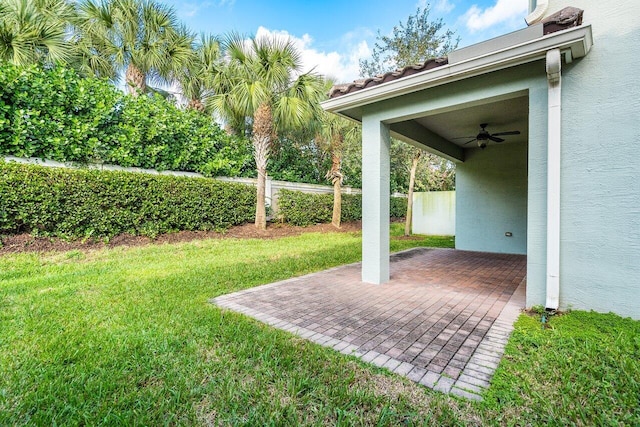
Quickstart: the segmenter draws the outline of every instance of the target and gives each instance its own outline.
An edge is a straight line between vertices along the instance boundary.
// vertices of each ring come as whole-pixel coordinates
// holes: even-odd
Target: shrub
[[[126,172],[87,170],[70,170],[0,162],[0,233],[12,234],[26,232],[34,234],[67,237],[108,237],[123,233],[154,237],[160,233],[184,230],[220,230],[252,220],[256,201],[256,192],[254,187],[202,178],[191,178],[142,174]]]
[[[278,217],[285,222],[294,225],[305,226],[318,223],[327,223],[331,221],[333,205],[333,194],[311,194],[298,191],[288,190],[280,190],[278,194]],[[361,195],[350,195],[342,194],[342,200],[341,221],[355,221],[362,219],[362,200]],[[407,202],[405,198],[401,198],[391,197],[390,217],[405,217]]]
[[[407,206],[407,198],[403,197],[391,197],[390,202],[390,218],[403,218],[406,216]]]
[[[281,189],[278,193],[278,217],[284,222],[291,224],[304,226],[319,223],[323,223],[331,221],[332,209],[332,195],[328,194],[310,194],[297,191]]]
[[[250,142],[245,138],[228,135],[210,117],[192,110],[183,110],[158,95],[133,97],[124,94],[107,81],[93,78],[82,78],[75,71],[61,67],[46,69],[35,67],[18,67],[3,63],[0,68],[0,155],[12,155],[20,157],[34,157],[66,162],[89,163],[110,163],[114,165],[199,172],[209,176],[221,175],[232,176],[251,175],[254,169]]]

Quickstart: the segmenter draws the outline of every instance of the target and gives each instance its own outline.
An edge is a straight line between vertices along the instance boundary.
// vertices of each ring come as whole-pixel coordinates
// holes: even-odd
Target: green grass
[[[542,329],[539,317],[521,316],[516,324],[516,329],[507,346],[505,358],[493,380],[493,384],[486,397],[486,405],[497,410],[504,421],[523,419],[534,425],[619,425],[640,426],[640,322],[621,318],[613,314],[601,314],[576,311],[565,315],[551,318],[548,328]]]
[[[445,425],[522,424],[574,420],[585,425],[596,421],[638,423],[639,322],[587,313],[576,313],[551,320],[552,329],[542,331],[538,322],[522,317],[508,349],[508,360],[500,366],[496,382],[484,403],[473,403],[436,393],[369,365],[208,303],[209,298],[249,287],[359,260],[361,239],[357,233],[310,234],[277,240],[206,240],[180,244],[51,254],[25,254],[0,257],[0,425],[177,425],[237,424],[254,425],[336,424],[347,425]],[[391,239],[393,251],[420,245],[452,247],[452,239],[418,237],[414,240]],[[601,405],[579,411],[580,402]],[[533,381],[534,372],[551,374]],[[400,234],[401,226],[393,224],[392,235]],[[574,326],[587,321],[589,329]],[[564,360],[569,353],[573,358],[572,364]]]

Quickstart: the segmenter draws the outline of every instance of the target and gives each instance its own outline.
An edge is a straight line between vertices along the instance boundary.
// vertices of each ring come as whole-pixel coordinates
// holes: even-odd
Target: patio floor
[[[514,322],[525,303],[526,256],[441,249],[415,248],[391,255],[391,281],[383,285],[361,283],[360,263],[353,264],[221,296],[212,300],[215,304],[247,315],[274,326],[388,369],[433,389],[477,400],[487,387],[503,352]]]

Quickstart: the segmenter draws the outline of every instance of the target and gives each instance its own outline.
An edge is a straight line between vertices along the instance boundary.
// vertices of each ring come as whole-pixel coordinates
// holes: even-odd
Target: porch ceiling
[[[524,96],[460,109],[422,117],[412,120],[416,123],[452,143],[464,148],[477,148],[476,142],[464,145],[479,133],[481,123],[488,123],[487,129],[491,134],[501,132],[516,130],[521,131],[520,135],[504,136],[505,142],[497,144],[520,143],[528,141],[528,98]],[[488,145],[497,145],[492,141],[486,141]],[[467,136],[473,137],[469,139],[461,138]]]
[[[488,140],[483,141],[486,146],[501,145],[511,143],[524,143],[528,141],[528,97],[525,95],[497,100],[488,98],[486,102],[478,101],[468,105],[462,105],[439,112],[429,113],[409,120],[393,122],[390,126],[392,136],[453,161],[464,161],[464,150],[478,148],[479,144],[473,139],[480,131],[480,124],[487,123],[486,130],[491,134],[516,130],[521,131],[519,135],[503,136],[504,142],[498,143]]]

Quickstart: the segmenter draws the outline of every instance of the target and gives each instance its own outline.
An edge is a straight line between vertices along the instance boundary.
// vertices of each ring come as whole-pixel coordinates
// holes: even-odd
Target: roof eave
[[[425,89],[477,76],[502,69],[544,59],[548,50],[557,48],[564,54],[570,54],[569,60],[585,56],[589,51],[593,43],[592,34],[590,24],[581,26],[550,34],[537,39],[514,45],[489,53],[413,75],[324,101],[320,104],[324,110],[339,114],[344,111]],[[361,121],[361,117],[354,117],[350,116]]]

